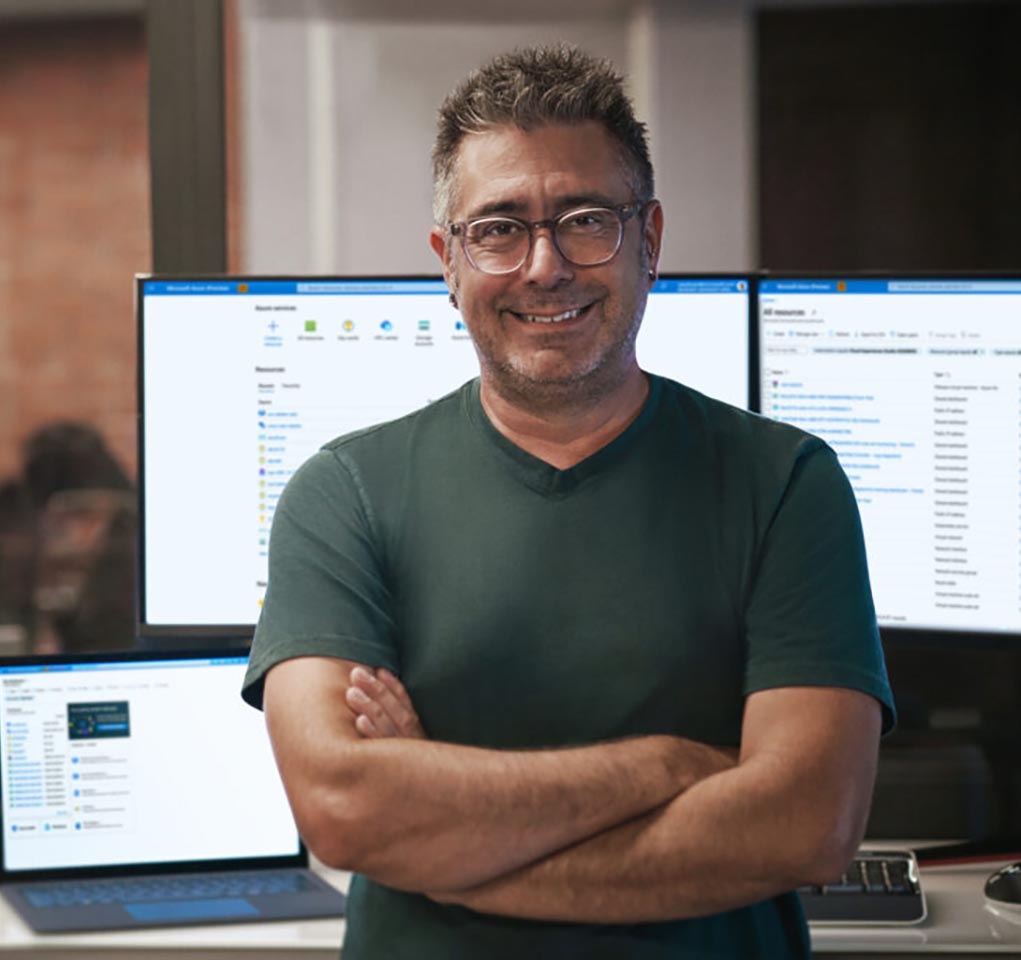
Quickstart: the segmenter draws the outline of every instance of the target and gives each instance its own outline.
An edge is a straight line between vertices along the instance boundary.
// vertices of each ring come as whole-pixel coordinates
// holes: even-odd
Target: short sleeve
[[[890,732],[895,722],[895,710],[884,662],[869,581],[862,527],[853,491],[831,448],[821,445],[807,449],[795,462],[787,486],[763,538],[746,616],[747,655],[744,693],[784,686],[836,686],[859,690],[875,697],[883,707],[883,733]]]
[[[242,694],[248,703],[261,708],[264,679],[271,666],[296,656],[333,656],[398,671],[390,597],[383,574],[382,548],[369,500],[361,484],[356,465],[338,449],[320,450],[294,474],[281,496],[273,518],[269,547],[269,572],[264,604],[255,634]]]

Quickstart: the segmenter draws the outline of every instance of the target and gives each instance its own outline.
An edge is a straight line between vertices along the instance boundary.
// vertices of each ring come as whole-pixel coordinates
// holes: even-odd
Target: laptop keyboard
[[[36,908],[75,906],[97,903],[135,903],[227,898],[243,898],[284,893],[299,893],[315,886],[304,872],[289,870],[200,875],[170,875],[163,877],[143,877],[38,883],[23,887],[24,896]]]
[[[854,860],[839,881],[821,886],[806,886],[797,890],[808,921],[815,922],[862,924],[877,923],[915,923],[924,919],[926,911],[917,864],[913,852],[906,850],[880,851],[859,850]]]

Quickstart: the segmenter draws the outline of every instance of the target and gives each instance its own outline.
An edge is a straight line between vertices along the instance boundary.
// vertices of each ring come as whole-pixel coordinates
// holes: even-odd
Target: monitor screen
[[[213,636],[251,632],[266,588],[268,539],[276,501],[293,471],[323,443],[341,434],[401,416],[450,392],[478,374],[477,360],[467,331],[439,278],[138,278],[141,525],[139,607],[141,636],[177,635],[182,629]],[[738,406],[751,401],[749,283],[747,276],[670,276],[656,282],[637,343],[638,358],[648,370],[669,376]]]
[[[879,623],[882,628],[1006,636],[1021,630],[1021,280],[999,277],[776,277],[761,280],[758,295],[762,414],[797,425],[825,439],[835,449],[855,491],[860,508]]]
[[[0,716],[5,742],[0,759],[3,871],[20,871],[195,861],[233,861],[300,857],[299,837],[274,759],[263,718],[238,696],[248,661],[245,656],[205,656],[182,653],[170,659],[85,655],[0,663]]]
[[[746,276],[662,276],[655,284],[649,296],[643,321],[636,343],[637,358],[642,369],[679,381],[702,392],[736,406],[754,407],[753,386],[758,384],[751,371],[752,353],[750,338],[750,279]]]

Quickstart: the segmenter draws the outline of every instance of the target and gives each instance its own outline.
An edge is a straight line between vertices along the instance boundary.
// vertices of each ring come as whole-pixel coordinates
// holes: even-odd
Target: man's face
[[[637,370],[633,348],[660,243],[663,216],[657,203],[643,216],[626,221],[620,250],[610,262],[596,267],[576,267],[559,255],[548,229],[537,230],[529,259],[515,272],[493,277],[473,268],[456,237],[448,248],[443,230],[434,229],[430,242],[443,261],[447,283],[455,294],[479,356],[483,383],[506,398],[538,405],[599,399]],[[526,132],[510,125],[467,136],[459,148],[455,171],[453,221],[462,221],[486,215],[505,215],[529,221],[552,219],[572,209],[587,206],[618,206],[635,200],[616,145],[601,124],[590,122],[577,125],[550,125]]]

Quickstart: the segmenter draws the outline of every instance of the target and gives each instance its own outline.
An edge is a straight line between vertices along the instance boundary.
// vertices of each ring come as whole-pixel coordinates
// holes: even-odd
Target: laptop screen
[[[239,695],[247,657],[178,653],[153,656],[128,655],[0,662],[0,788],[2,799],[4,872],[138,865],[200,863],[300,856],[300,841],[273,758],[263,717],[244,703]]]

